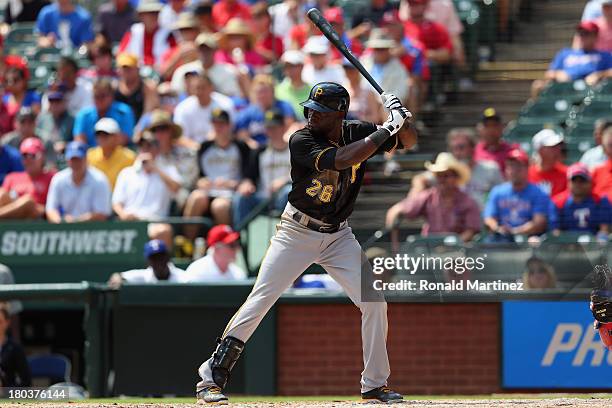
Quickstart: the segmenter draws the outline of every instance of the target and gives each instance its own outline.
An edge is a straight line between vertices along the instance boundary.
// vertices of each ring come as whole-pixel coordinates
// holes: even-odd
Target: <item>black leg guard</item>
[[[222,339],[217,339],[218,345],[213,355],[213,359],[211,367],[213,380],[221,389],[225,388],[230,376],[230,372],[239,358],[244,348],[245,343],[233,337],[229,336]]]

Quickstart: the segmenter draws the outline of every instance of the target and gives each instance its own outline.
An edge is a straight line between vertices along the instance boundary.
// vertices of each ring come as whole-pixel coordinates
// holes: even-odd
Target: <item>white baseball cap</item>
[[[289,50],[285,52],[284,52],[281,58],[281,62],[293,65],[303,65],[305,60],[305,54],[298,50]]]
[[[532,141],[533,150],[538,151],[542,147],[550,147],[555,146],[563,142],[564,140],[563,136],[552,129],[543,129],[534,135]]]
[[[304,52],[310,54],[327,54],[329,50],[329,43],[327,39],[323,36],[311,36],[307,41],[304,47]]]
[[[105,117],[100,119],[99,119],[95,125],[94,130],[96,132],[103,132],[109,134],[113,134],[120,133],[120,129],[119,125],[116,120],[111,118]]]

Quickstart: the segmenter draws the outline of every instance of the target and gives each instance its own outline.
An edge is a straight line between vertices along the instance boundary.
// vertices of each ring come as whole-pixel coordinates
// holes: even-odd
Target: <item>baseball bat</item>
[[[331,43],[334,47],[338,49],[342,54],[363,76],[375,89],[380,95],[384,92],[380,85],[376,82],[365,68],[355,56],[350,51],[328,21],[326,20],[318,9],[312,8],[307,13],[308,17],[313,23]]]

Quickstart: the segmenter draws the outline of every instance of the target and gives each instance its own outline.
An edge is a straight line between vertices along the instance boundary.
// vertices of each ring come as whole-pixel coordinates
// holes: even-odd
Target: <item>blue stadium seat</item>
[[[41,354],[28,357],[28,362],[31,370],[32,378],[45,378],[50,380],[52,384],[59,382],[66,382],[70,381],[71,369],[71,363],[66,356],[59,354]]]

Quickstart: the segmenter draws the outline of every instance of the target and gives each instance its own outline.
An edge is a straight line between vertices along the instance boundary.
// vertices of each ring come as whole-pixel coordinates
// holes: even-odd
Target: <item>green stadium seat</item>
[[[556,130],[559,132],[563,132],[562,128],[561,128],[553,123],[520,123],[517,121],[513,121],[505,128],[503,137],[507,140],[519,142],[524,141],[531,141],[532,137],[538,132],[543,129],[547,128],[551,128]]]
[[[593,139],[594,124],[594,120],[590,120],[584,121],[579,120],[572,123],[572,125],[568,127],[568,138],[572,140],[589,140]]]
[[[608,79],[603,81],[602,81],[593,88],[594,96],[595,98],[600,99],[611,99],[612,97],[612,80]]]
[[[560,124],[565,121],[573,105],[571,100],[560,98],[558,99],[545,99],[527,103],[521,110],[519,118],[519,123],[524,124],[535,124],[539,123],[543,125],[544,123]]]
[[[61,50],[54,48],[41,48],[37,50],[35,54],[34,53],[33,61],[47,63],[51,64],[55,64],[60,61],[61,55]]]
[[[574,103],[578,103],[591,94],[592,92],[583,80],[576,80],[578,81],[561,83],[557,82],[552,82],[540,93],[539,98],[542,99],[558,99],[563,98],[571,101]]]
[[[13,23],[9,32],[4,40],[4,46],[6,47],[18,43],[36,44],[37,40],[34,31],[35,23]]]
[[[611,115],[612,111],[612,100],[604,100],[592,98],[586,98],[581,109],[579,110],[578,115],[584,119],[588,118],[594,120],[603,117],[607,117]]]

